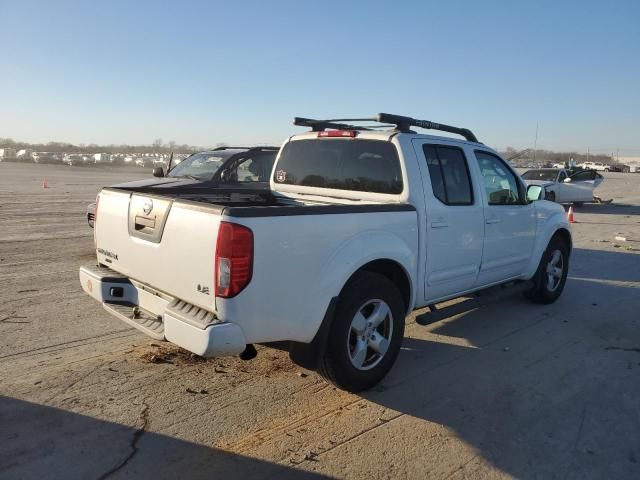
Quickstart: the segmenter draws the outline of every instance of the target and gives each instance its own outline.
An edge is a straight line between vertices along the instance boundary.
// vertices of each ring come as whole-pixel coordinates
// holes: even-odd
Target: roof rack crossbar
[[[310,127],[314,131],[322,131],[328,128],[343,130],[371,130],[377,127],[362,127],[337,122],[375,122],[395,125],[398,130],[405,133],[411,132],[411,127],[416,127],[447,132],[463,136],[467,141],[479,143],[478,139],[471,130],[467,129],[433,122],[426,120],[420,120],[410,117],[384,113],[379,113],[375,117],[365,118],[351,118],[319,120],[296,117],[294,119],[294,125]]]
[[[337,120],[319,120],[297,117],[295,117],[293,121],[294,125],[307,127],[311,128],[312,131],[317,132],[323,131],[327,128],[341,130],[371,130],[371,128],[340,123],[335,123]],[[338,119],[341,121],[370,121],[373,119]]]

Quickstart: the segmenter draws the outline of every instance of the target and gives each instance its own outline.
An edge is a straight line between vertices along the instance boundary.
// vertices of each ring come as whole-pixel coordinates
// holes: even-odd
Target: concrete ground
[[[234,358],[205,361],[142,335],[106,313],[98,304],[80,291],[76,269],[94,258],[92,234],[84,218],[85,208],[101,186],[147,176],[134,170],[110,170],[0,163],[0,478],[34,478],[354,478],[640,478],[640,175],[608,173],[599,194],[615,201],[610,205],[587,205],[576,211],[575,246],[567,288],[555,305],[530,305],[516,290],[500,289],[441,305],[437,312],[418,311],[408,318],[402,352],[390,375],[374,390],[361,395],[347,394],[328,385],[317,375],[294,366],[286,353],[261,346],[257,359],[246,363]],[[614,241],[618,234],[637,241]],[[40,188],[45,177],[50,188]]]

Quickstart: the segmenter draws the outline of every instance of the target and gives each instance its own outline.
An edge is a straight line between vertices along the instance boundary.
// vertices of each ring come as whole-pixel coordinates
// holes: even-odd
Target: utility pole
[[[538,120],[536,123],[536,130],[534,144],[534,150],[533,161],[535,165],[536,159],[537,146],[538,134]]]

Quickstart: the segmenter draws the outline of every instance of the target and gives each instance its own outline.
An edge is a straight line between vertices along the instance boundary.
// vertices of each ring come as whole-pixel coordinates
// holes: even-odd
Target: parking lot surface
[[[282,478],[640,478],[640,174],[605,173],[605,181],[596,193],[604,199],[614,198],[610,205],[588,204],[575,211],[574,248],[565,292],[555,304],[544,306],[528,303],[516,288],[495,289],[439,305],[438,311],[418,310],[407,321],[403,348],[394,369],[376,389],[358,396],[334,389],[319,377],[292,364],[285,352],[260,346],[257,358],[246,363],[236,358],[204,360],[162,342],[154,341],[114,318],[80,290],[77,269],[94,258],[92,232],[86,223],[85,210],[101,186],[150,176],[141,170],[72,167],[0,163],[0,478],[241,478],[245,479]]]

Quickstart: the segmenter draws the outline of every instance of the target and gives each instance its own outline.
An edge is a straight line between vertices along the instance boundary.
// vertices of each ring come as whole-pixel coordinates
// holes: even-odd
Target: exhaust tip
[[[253,344],[247,344],[245,349],[244,351],[240,353],[239,358],[242,360],[246,361],[254,359],[257,355],[257,351]]]

